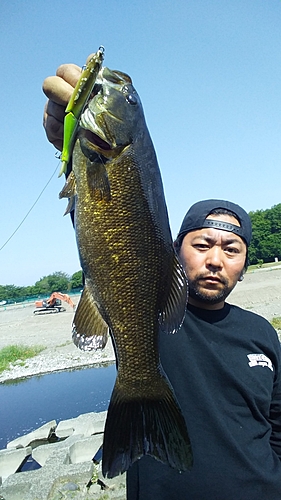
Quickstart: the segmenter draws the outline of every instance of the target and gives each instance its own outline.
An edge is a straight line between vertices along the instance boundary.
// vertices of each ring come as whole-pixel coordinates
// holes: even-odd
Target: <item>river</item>
[[[0,384],[0,449],[6,448],[7,442],[32,431],[52,420],[58,421],[76,417],[81,414],[91,412],[98,412],[107,410],[116,375],[115,363],[107,367],[89,368],[77,370],[58,372]]]

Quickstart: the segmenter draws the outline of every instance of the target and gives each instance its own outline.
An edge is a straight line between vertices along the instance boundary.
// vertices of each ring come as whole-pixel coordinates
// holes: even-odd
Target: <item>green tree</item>
[[[57,291],[65,292],[71,290],[72,284],[70,276],[65,273],[60,271],[43,277],[39,280],[33,285],[25,287],[23,287],[12,285],[0,285],[0,301],[3,300],[9,301],[11,302],[24,300],[31,296],[36,296],[40,295],[43,296],[48,297],[52,292]],[[76,286],[81,286],[82,278],[79,280],[77,275],[76,277],[75,283],[80,283]],[[74,276],[79,274],[75,273]],[[80,270],[81,275],[82,277],[82,273]]]
[[[67,274],[60,271],[44,277],[35,283],[35,286],[39,294],[44,295],[49,295],[55,291],[66,291],[70,289],[70,279]]]
[[[13,301],[15,301],[20,298],[24,295],[25,288],[23,287],[12,285],[6,285],[2,286],[1,284],[0,289],[0,300]]]
[[[71,287],[72,289],[79,288],[83,287],[83,275],[82,270],[81,270],[74,273],[71,278]]]
[[[263,260],[265,262],[273,262],[276,256],[280,261],[281,257],[281,203],[265,210],[258,210],[254,212],[250,212],[249,215],[252,221],[253,235],[251,244],[249,248],[249,260],[251,264],[256,264],[259,260]]]

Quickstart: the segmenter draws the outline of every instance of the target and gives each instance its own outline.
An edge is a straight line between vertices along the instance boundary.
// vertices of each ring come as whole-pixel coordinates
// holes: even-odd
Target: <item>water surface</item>
[[[28,433],[51,420],[56,420],[57,424],[61,420],[77,417],[81,413],[94,412],[99,412],[107,410],[116,375],[115,364],[107,367],[91,368],[53,373],[34,377],[15,382],[0,383],[0,449],[6,448],[7,442]]]

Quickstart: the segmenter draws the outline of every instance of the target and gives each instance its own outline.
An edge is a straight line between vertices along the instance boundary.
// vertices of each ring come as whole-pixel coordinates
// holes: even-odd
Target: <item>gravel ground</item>
[[[238,283],[236,287],[228,298],[228,302],[252,311],[263,316],[270,321],[274,316],[281,317],[281,266],[276,268],[266,268],[247,273],[241,283]]]
[[[71,340],[71,327],[73,316],[72,308],[66,304],[66,311],[58,314],[33,315],[34,305],[21,305],[5,307],[0,306],[0,349],[10,344],[37,345],[42,345],[46,348],[38,355],[22,364],[18,363],[11,367],[0,375],[0,383],[8,380],[31,376],[37,374],[50,372],[114,361],[114,353],[110,339],[104,351],[92,352],[82,352],[75,347]],[[270,320],[275,316],[281,316],[281,265],[280,268],[259,270],[246,274],[244,281],[237,284],[235,289],[229,297],[228,302],[250,310],[259,314]],[[79,294],[74,300],[77,305],[79,298]]]
[[[35,310],[34,305],[27,305],[24,304],[6,307],[0,307],[0,349],[6,346],[14,344],[21,345],[40,345],[46,348],[38,355],[25,361],[24,364],[18,362],[7,370],[0,374],[0,382],[45,373],[64,370],[77,367],[90,366],[107,363],[114,362],[115,356],[110,338],[104,350],[95,352],[84,352],[80,350],[72,343],[71,336],[72,322],[74,314],[72,309],[68,304],[64,304],[66,311],[59,313],[50,313],[42,315],[36,315],[32,312]],[[76,305],[79,300],[79,295],[73,299]]]

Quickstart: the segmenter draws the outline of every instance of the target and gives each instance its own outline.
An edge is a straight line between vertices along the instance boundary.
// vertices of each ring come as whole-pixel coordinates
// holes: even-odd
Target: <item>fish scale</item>
[[[99,77],[100,92],[91,99],[82,116],[73,152],[73,170],[60,197],[68,196],[72,185],[72,194],[75,199],[75,229],[81,264],[85,277],[85,287],[74,318],[73,333],[74,342],[81,348],[103,347],[109,328],[115,349],[118,372],[109,406],[104,436],[102,465],[104,476],[113,477],[127,470],[133,462],[147,454],[180,470],[185,470],[191,466],[192,454],[185,422],[171,387],[161,367],[158,350],[158,336],[164,334],[160,330],[173,333],[180,327],[184,316],[187,299],[187,287],[185,275],[174,251],[160,173],[153,145],[145,121],[140,99],[127,75],[104,68]]]

